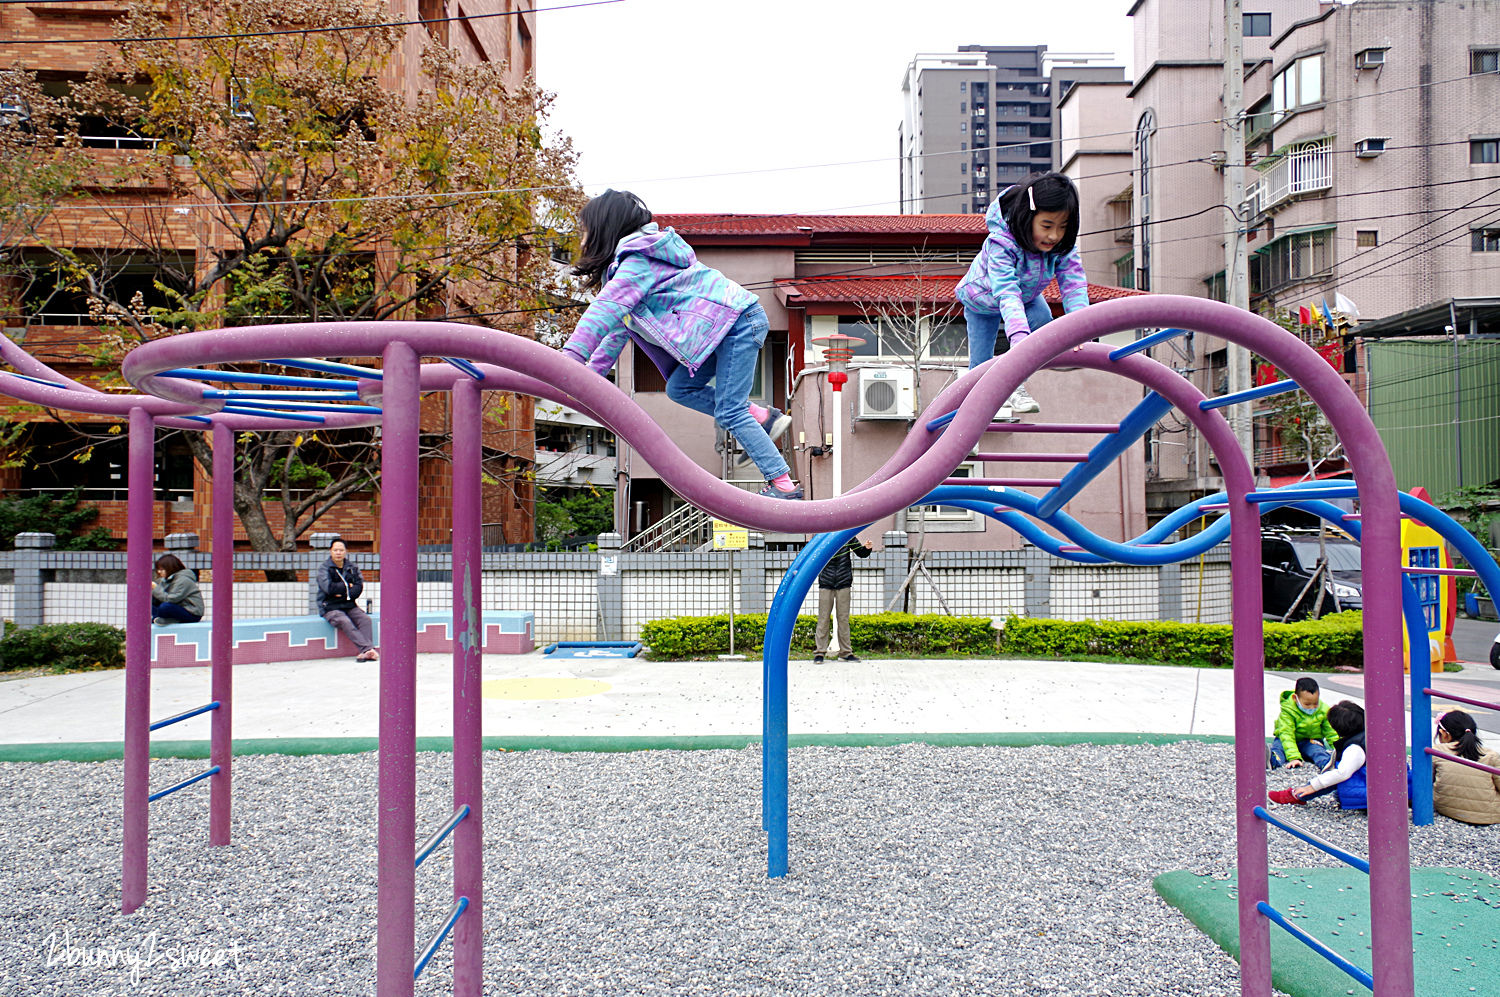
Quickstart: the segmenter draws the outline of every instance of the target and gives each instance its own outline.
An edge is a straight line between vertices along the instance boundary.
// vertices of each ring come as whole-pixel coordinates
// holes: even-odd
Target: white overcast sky
[[[1103,52],[1132,71],[1129,0],[864,0],[635,0],[570,10],[545,11],[570,0],[537,0],[537,74],[541,85],[557,95],[552,124],[572,138],[580,155],[579,175],[591,195],[609,186],[631,188],[656,212],[880,213],[897,211],[897,131],[902,112],[900,85],[907,65],[916,53],[954,52],[960,44],[1047,45],[1051,53]]]

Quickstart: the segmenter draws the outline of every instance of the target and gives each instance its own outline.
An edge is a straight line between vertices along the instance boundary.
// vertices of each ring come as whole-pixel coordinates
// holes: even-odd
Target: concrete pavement
[[[1069,732],[1232,735],[1232,674],[1229,670],[1075,662],[969,659],[878,659],[860,663],[792,661],[790,730],[805,734]],[[759,734],[761,725],[760,662],[656,662],[634,659],[552,659],[536,652],[518,656],[487,656],[484,660],[484,731],[487,736],[548,737],[662,737]],[[237,739],[374,737],[378,731],[378,664],[326,659],[312,662],[242,665],[234,669],[234,735]],[[117,742],[123,740],[123,670],[0,681],[0,745],[76,742]],[[451,659],[430,653],[418,659],[417,735],[439,737],[451,734]],[[155,669],[150,715],[157,720],[208,702],[208,668]],[[1441,677],[1441,686],[1476,699],[1500,700],[1500,674],[1485,665]],[[1330,698],[1363,698],[1363,675],[1318,675]],[[208,739],[207,715],[182,722],[155,736],[176,740]],[[1296,674],[1266,674],[1265,707],[1268,724],[1280,692],[1291,687]],[[1485,736],[1500,745],[1500,716],[1474,709]]]

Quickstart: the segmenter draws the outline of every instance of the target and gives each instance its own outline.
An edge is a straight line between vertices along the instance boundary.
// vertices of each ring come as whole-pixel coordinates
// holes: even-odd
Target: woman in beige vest
[[[1478,825],[1500,824],[1500,775],[1445,760],[1439,755],[1434,758],[1434,805],[1437,812],[1456,820]],[[1480,763],[1494,769],[1500,769],[1500,753],[1484,748],[1477,735],[1476,722],[1472,716],[1460,710],[1451,710],[1439,718],[1437,751]]]

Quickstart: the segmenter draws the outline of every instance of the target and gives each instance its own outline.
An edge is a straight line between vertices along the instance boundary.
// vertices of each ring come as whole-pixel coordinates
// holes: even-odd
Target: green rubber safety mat
[[[1449,868],[1413,868],[1412,881],[1416,994],[1420,997],[1500,996],[1500,879],[1479,871]],[[1270,904],[1296,925],[1366,972],[1371,970],[1368,876],[1352,868],[1275,869],[1270,880]],[[1157,892],[1232,956],[1238,958],[1237,878],[1216,879],[1176,870],[1157,877],[1153,884]],[[1361,984],[1275,924],[1271,925],[1273,984],[1292,997],[1343,997],[1370,992]]]

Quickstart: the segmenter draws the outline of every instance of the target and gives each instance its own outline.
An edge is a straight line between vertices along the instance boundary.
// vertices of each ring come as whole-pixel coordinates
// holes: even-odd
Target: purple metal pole
[[[414,991],[415,807],[416,526],[418,507],[418,443],[419,423],[418,356],[410,345],[392,341],[384,349],[381,509],[381,637],[377,860],[378,864],[376,997],[411,997]]]
[[[211,627],[211,698],[220,704],[211,717],[211,767],[217,766],[220,772],[210,781],[210,845],[229,845],[231,836],[232,687],[234,554],[234,433],[227,425],[217,422],[212,431],[213,463],[212,484],[212,565],[214,606]]]
[[[453,669],[453,721],[454,811],[468,805],[470,812],[454,831],[454,900],[467,897],[470,903],[453,936],[455,997],[481,997],[483,986],[482,706],[481,687],[483,623],[481,576],[482,541],[481,488],[481,393],[475,380],[458,381],[452,389],[452,449]]]
[[[138,406],[129,411],[129,452],[128,456],[126,654],[123,795],[122,913],[131,913],[145,902],[147,883],[149,767],[150,739],[149,735],[151,632],[152,614],[150,588],[153,577],[154,422],[150,413]]]

